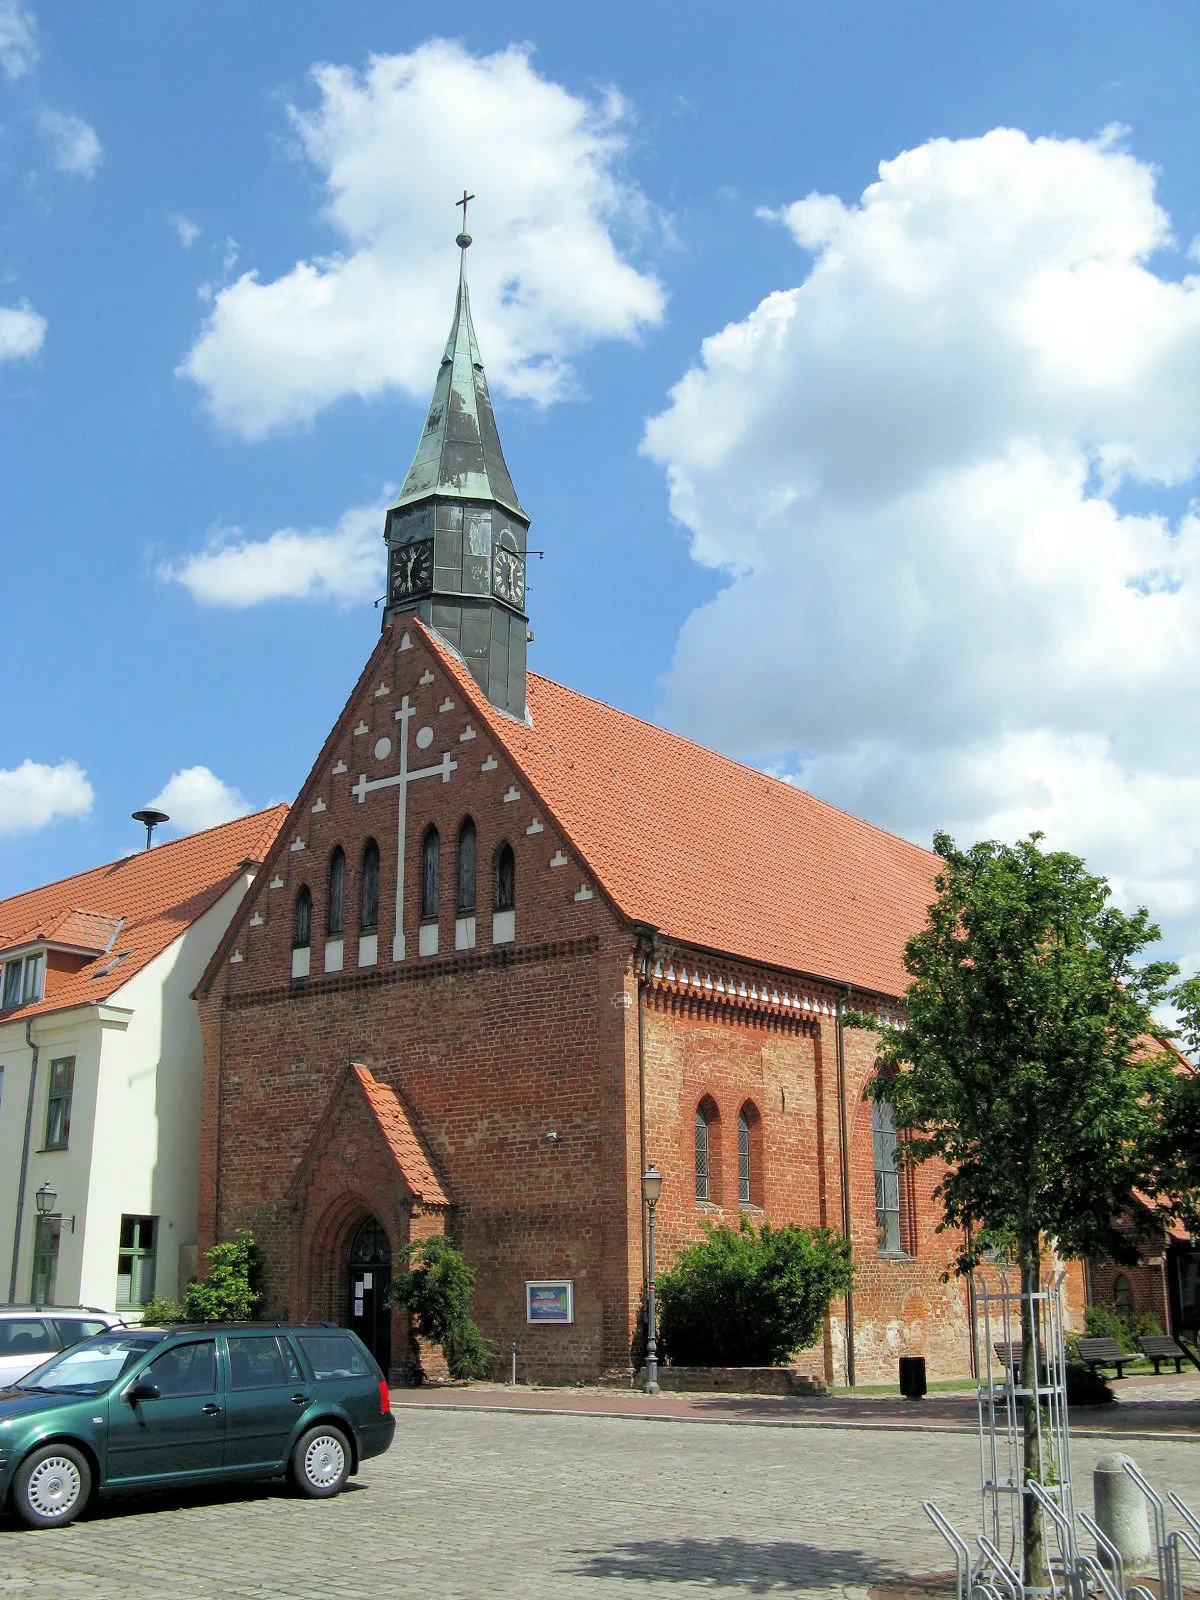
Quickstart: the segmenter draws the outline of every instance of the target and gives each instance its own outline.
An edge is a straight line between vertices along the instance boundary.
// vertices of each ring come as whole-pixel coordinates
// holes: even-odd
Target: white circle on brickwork
[[[391,754],[392,746],[391,740],[385,736],[375,742],[374,751],[375,758],[380,761],[384,760]]]
[[[432,728],[428,726],[421,727],[416,735],[416,743],[418,747],[423,750],[427,748],[432,743],[434,735]]]

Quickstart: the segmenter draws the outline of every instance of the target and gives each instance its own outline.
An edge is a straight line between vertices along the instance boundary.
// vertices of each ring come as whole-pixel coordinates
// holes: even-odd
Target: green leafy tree
[[[831,1231],[791,1225],[775,1229],[765,1222],[759,1232],[744,1218],[739,1229],[704,1224],[705,1239],[683,1249],[657,1283],[663,1354],[676,1365],[775,1365],[816,1343],[830,1298],[847,1288],[852,1274],[849,1244]]]
[[[182,1320],[189,1322],[217,1322],[250,1320],[262,1298],[254,1286],[258,1271],[257,1253],[251,1232],[239,1229],[234,1240],[216,1243],[206,1254],[208,1269],[205,1276],[188,1284],[182,1304]]]
[[[901,1155],[914,1163],[936,1157],[947,1169],[938,1187],[945,1224],[961,1228],[972,1241],[1010,1246],[1019,1265],[1022,1296],[1023,1387],[1031,1387],[1037,1340],[1029,1296],[1040,1290],[1042,1253],[1050,1242],[1068,1258],[1102,1252],[1128,1261],[1132,1243],[1117,1223],[1146,1217],[1142,1193],[1156,1189],[1162,1169],[1162,1126],[1174,1083],[1167,1053],[1147,1048],[1152,1008],[1162,1002],[1177,970],[1165,962],[1138,963],[1160,934],[1143,908],[1128,916],[1110,904],[1110,886],[1071,854],[1043,851],[1036,833],[1013,847],[987,841],[962,851],[943,833],[934,839],[942,863],[927,924],[905,947],[907,1027],[883,1030],[870,1094],[893,1102],[897,1127],[910,1131]],[[1025,1495],[1025,1568],[1035,1582],[1046,1573],[1043,1523],[1035,1500]],[[1023,1426],[1026,1482],[1040,1477],[1036,1415],[1027,1402]],[[973,1265],[970,1247],[960,1265]]]
[[[419,1336],[440,1345],[452,1377],[468,1379],[487,1375],[496,1351],[470,1318],[470,1304],[475,1288],[475,1274],[463,1256],[446,1238],[436,1236],[410,1244],[403,1253],[410,1269],[395,1279],[389,1292],[390,1302],[404,1307],[412,1317]]]
[[[1200,1071],[1180,1063],[1174,1074],[1165,1110],[1159,1152],[1159,1193],[1195,1234],[1200,1233]],[[1200,1055],[1200,973],[1180,982],[1168,995],[1178,1015],[1178,1039],[1194,1063]]]

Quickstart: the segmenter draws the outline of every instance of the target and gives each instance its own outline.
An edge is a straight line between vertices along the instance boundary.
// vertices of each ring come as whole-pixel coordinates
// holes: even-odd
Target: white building
[[[288,813],[280,806],[0,901],[0,1300],[134,1310],[155,1291],[175,1297],[196,1266],[201,1036],[193,990]]]

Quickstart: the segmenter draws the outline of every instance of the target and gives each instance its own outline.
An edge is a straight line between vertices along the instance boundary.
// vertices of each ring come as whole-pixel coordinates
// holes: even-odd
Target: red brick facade
[[[629,1366],[643,1291],[642,1163],[653,1159],[665,1177],[658,1211],[659,1267],[708,1220],[751,1218],[843,1226],[842,1104],[847,1118],[857,1380],[894,1380],[898,1353],[924,1353],[933,1378],[970,1369],[967,1291],[950,1271],[956,1241],[937,1232],[929,1169],[902,1183],[902,1258],[881,1259],[877,1247],[871,1109],[861,1096],[874,1059],[870,1036],[847,1031],[840,1093],[836,1007],[843,988],[651,934],[620,911],[510,753],[498,714],[487,717],[419,627],[386,630],[198,992],[205,1041],[200,1246],[249,1225],[263,1253],[268,1311],[346,1320],[348,1241],[372,1213],[388,1233],[394,1258],[421,1233],[449,1231],[478,1274],[475,1318],[506,1359],[514,1341],[523,1378],[583,1379]],[[361,1095],[337,1092],[351,1062],[363,1063],[398,1098],[450,1206],[423,1203]],[[478,882],[474,948],[456,949],[456,839],[467,815],[477,827]],[[432,822],[441,837],[438,953],[420,955],[418,910],[425,831]],[[376,961],[358,966],[360,867],[368,838],[377,842],[381,861]],[[347,861],[342,971],[324,972],[327,874],[338,844]],[[569,1327],[526,1323],[527,1280],[571,1279],[576,1318]],[[515,853],[514,937],[493,943],[493,861],[503,843]],[[809,1369],[840,1380],[845,1372],[845,1306],[835,1303]],[[309,977],[292,981],[293,911],[302,884],[313,895]],[[405,793],[404,959],[393,960],[399,793]],[[412,726],[414,780],[364,790],[359,774],[395,772],[397,734]],[[696,1201],[695,1115],[702,1101],[710,1117],[710,1200]],[[750,1137],[750,1203],[739,1203],[738,1116],[745,1111]],[[854,1005],[887,1009],[887,998],[856,991]]]

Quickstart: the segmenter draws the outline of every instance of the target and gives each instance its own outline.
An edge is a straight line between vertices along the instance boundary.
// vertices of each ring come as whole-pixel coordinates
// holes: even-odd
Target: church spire
[[[525,518],[504,459],[472,320],[465,268],[466,252],[472,242],[470,235],[460,231],[456,241],[460,249],[460,270],[454,313],[420,442],[400,493],[393,505],[397,508],[417,503],[433,493],[464,499],[490,499]]]
[[[401,613],[414,612],[460,652],[483,691],[497,708],[525,718],[525,664],[528,624],[524,608],[528,518],[519,501],[503,455],[471,316],[464,261],[472,239],[465,231],[467,201],[475,197],[463,192],[463,231],[459,233],[460,267],[454,314],[416,454],[400,493],[387,511],[388,583],[385,623]]]

